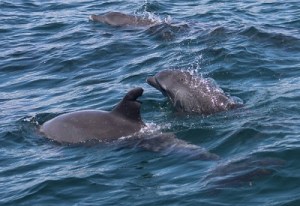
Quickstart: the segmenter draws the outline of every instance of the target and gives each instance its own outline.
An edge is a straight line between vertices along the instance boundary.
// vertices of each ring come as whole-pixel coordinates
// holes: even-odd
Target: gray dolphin
[[[215,154],[208,151],[200,146],[187,142],[176,137],[175,133],[171,133],[151,133],[149,134],[145,133],[141,133],[135,136],[125,139],[121,140],[123,144],[131,147],[134,145],[135,147],[154,152],[159,152],[166,155],[171,154],[177,156],[184,157],[188,159],[197,160],[218,160],[219,156]]]
[[[242,106],[242,104],[238,103],[235,99],[226,95],[223,90],[214,83],[213,80],[195,75],[190,74],[189,72],[177,70],[165,70],[158,73],[154,76],[147,78],[147,83],[162,92],[162,94],[168,97],[175,109],[179,112],[200,114],[204,115],[208,115]]]
[[[135,146],[142,149],[155,152],[160,152],[166,154],[172,153],[182,155],[190,159],[211,160],[215,160],[219,158],[216,154],[211,153],[199,146],[191,144],[177,138],[175,134],[171,133],[160,133],[156,134],[152,133],[148,134],[147,133],[139,132],[145,125],[141,118],[140,112],[141,104],[137,99],[139,97],[143,94],[143,88],[136,88],[129,91],[121,101],[116,106],[112,111],[86,110],[68,113],[60,115],[44,123],[40,128],[40,132],[48,138],[60,143],[86,143],[96,141],[107,143],[114,142],[129,147]]]
[[[152,20],[137,16],[126,14],[119,12],[110,12],[103,15],[98,15],[92,14],[89,18],[90,20],[114,26],[135,26],[140,27],[151,26],[156,24],[158,23]]]
[[[47,138],[63,143],[78,143],[90,140],[97,140],[107,142],[113,141],[121,137],[133,134],[137,132],[145,125],[142,120],[140,114],[141,103],[136,99],[143,94],[143,88],[136,88],[129,91],[121,101],[116,106],[112,111],[108,112],[107,111],[91,110],[78,111],[60,115],[46,122],[41,126],[40,130]]]
[[[202,181],[206,181],[212,183],[208,188],[214,190],[224,188],[240,186],[251,186],[253,181],[259,178],[270,176],[274,173],[279,169],[286,165],[286,161],[282,159],[267,157],[250,156],[245,158],[246,159],[235,160],[219,164],[217,164],[215,168],[209,171],[207,176],[202,179]]]

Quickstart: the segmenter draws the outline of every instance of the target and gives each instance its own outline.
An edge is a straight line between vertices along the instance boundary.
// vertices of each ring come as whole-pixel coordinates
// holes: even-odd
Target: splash
[[[35,116],[30,116],[32,117],[26,117],[21,120],[25,123],[29,123],[35,125],[35,126],[39,126],[40,125],[38,121]]]
[[[150,123],[146,123],[146,125],[145,126],[141,128],[142,129],[134,134],[126,136],[120,137],[119,140],[125,140],[137,137],[147,136],[163,134],[162,130],[166,129],[170,129],[172,124],[168,123],[162,125],[158,125],[152,122]]]
[[[145,19],[149,20],[153,22],[157,22],[159,24],[163,23],[164,21],[158,16],[153,13],[146,11],[145,10],[142,14],[142,18]]]
[[[186,71],[190,73],[192,76],[196,75],[200,75],[201,78],[202,76],[202,74],[198,74],[198,71],[201,70],[202,70],[201,64],[202,66],[204,59],[202,54],[199,54],[201,55],[197,55],[195,58],[195,61],[193,62],[188,66]]]
[[[146,126],[141,129],[140,132],[140,133],[145,134],[153,134],[162,133],[161,131],[166,129],[170,129],[172,124],[168,123],[162,125],[158,125],[152,122],[150,123],[146,123]]]

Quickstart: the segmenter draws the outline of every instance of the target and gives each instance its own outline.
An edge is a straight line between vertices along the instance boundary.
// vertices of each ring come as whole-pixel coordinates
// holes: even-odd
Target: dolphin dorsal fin
[[[142,121],[140,113],[141,103],[142,102],[137,101],[137,98],[141,96],[143,93],[143,89],[139,87],[140,88],[136,88],[129,91],[125,96],[116,106],[112,111],[112,112],[122,116],[126,118],[131,120],[140,122]]]

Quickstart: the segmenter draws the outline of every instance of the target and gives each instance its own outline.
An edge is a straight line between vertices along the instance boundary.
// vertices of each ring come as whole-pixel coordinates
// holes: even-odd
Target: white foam
[[[27,117],[22,120],[22,121],[30,123],[37,125],[39,125],[39,124],[35,117],[33,116],[31,117]]]
[[[93,17],[92,16],[91,14],[88,18],[89,20],[94,21]]]

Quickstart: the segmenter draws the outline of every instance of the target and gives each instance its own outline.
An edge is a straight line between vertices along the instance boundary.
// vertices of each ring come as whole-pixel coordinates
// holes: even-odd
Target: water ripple
[[[71,205],[115,205],[121,202],[125,205],[200,205],[297,205],[299,201],[299,135],[300,115],[299,102],[300,92],[299,83],[300,21],[298,1],[241,1],[229,2],[210,0],[181,2],[177,1],[96,1],[92,0],[59,2],[51,0],[41,2],[33,1],[11,1],[3,0],[0,4],[0,80],[0,163],[0,205]],[[57,144],[41,136],[37,126],[61,113],[85,109],[111,110],[123,97],[128,90],[137,86],[144,87],[142,114],[145,123],[154,125],[163,132],[173,132],[181,139],[206,149],[221,156],[218,161],[188,161],[177,156],[144,151],[133,147],[125,148],[115,145],[100,145],[74,146]],[[200,75],[211,77],[226,93],[240,98],[246,103],[243,108],[206,117],[192,116],[180,116],[174,112],[167,99],[144,82],[147,77],[167,68],[173,68],[192,71]],[[104,12],[117,11],[159,20],[161,24],[148,28],[126,28],[103,25],[88,21],[88,15]]]

